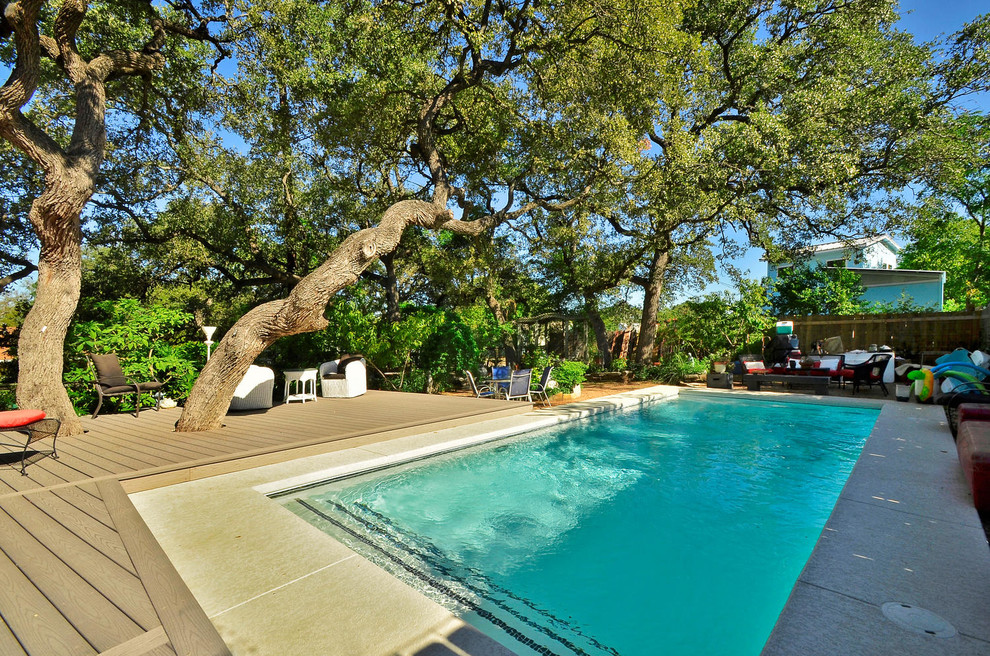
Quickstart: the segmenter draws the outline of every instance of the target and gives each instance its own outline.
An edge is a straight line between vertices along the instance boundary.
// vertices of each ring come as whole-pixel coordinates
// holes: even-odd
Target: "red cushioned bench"
[[[981,511],[990,511],[990,408],[983,404],[960,404],[959,409],[959,426],[956,438],[958,457],[971,489],[975,507]]]
[[[26,470],[29,447],[33,442],[50,437],[52,438],[52,451],[36,451],[36,453],[58,459],[58,455],[55,449],[55,441],[60,425],[60,420],[52,418],[47,418],[45,412],[40,410],[11,410],[9,411],[0,411],[0,432],[13,432],[25,434],[26,440],[22,443],[8,443],[0,442],[0,446],[5,446],[21,450],[21,474],[26,475]]]

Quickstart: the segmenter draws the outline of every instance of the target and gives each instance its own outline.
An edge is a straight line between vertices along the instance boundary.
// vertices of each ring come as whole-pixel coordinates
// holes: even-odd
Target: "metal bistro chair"
[[[508,400],[525,399],[531,403],[533,402],[531,391],[532,369],[524,369],[512,372],[506,398]]]
[[[486,385],[479,387],[476,382],[472,373],[468,370],[464,370],[470,384],[471,389],[477,398],[496,398],[497,395],[495,390],[491,387]]]
[[[550,381],[550,376],[553,368],[551,365],[544,368],[539,382],[533,385],[531,391],[531,395],[537,398],[541,397],[545,407],[550,407],[549,398],[547,390],[547,387]]]

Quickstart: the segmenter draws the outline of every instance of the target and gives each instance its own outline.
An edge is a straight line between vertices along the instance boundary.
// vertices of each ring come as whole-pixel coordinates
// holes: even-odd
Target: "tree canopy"
[[[284,337],[325,330],[336,300],[381,308],[386,324],[403,321],[403,300],[473,311],[485,307],[498,333],[518,314],[561,308],[585,311],[601,335],[603,313],[630,284],[643,288],[641,360],[651,353],[660,305],[669,291],[716,278],[720,261],[734,252],[728,231],[739,230],[772,255],[825,235],[848,235],[885,228],[891,219],[889,196],[963,158],[967,140],[951,127],[957,99],[987,85],[987,20],[976,21],[940,44],[918,44],[894,27],[896,7],[888,0],[790,2],[755,0],[598,2],[507,0],[352,2],[83,2],[4,1],[0,56],[10,71],[0,95],[0,135],[5,139],[3,173],[14,181],[0,197],[5,230],[0,246],[0,283],[38,268],[38,298],[22,329],[20,400],[65,414],[60,386],[62,345],[80,294],[128,293],[173,304],[221,326],[222,340],[194,386],[178,428],[189,431],[218,425],[238,379],[257,356]],[[37,266],[29,261],[32,231],[42,247]]]

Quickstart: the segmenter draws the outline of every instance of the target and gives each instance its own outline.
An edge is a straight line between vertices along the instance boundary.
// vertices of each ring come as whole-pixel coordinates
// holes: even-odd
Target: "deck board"
[[[181,480],[185,472],[199,466],[218,471],[257,466],[258,459],[291,458],[366,435],[482,420],[530,410],[528,404],[468,398],[371,391],[353,399],[320,399],[315,403],[278,405],[268,410],[228,414],[221,429],[194,433],[175,433],[179,410],[143,411],[140,416],[113,414],[81,418],[86,433],[58,438],[59,459],[44,458],[30,464],[24,477],[17,467],[0,465],[0,655],[21,656],[96,654],[107,656],[192,656],[230,653],[133,508],[118,481]]]
[[[29,654],[50,656],[63,655],[96,655],[96,651],[74,628],[61,611],[44,596],[6,552],[0,552],[0,614],[10,631]]]
[[[104,651],[120,643],[121,636],[137,636],[144,631],[90,583],[80,576],[20,525],[4,513],[0,513],[0,547],[18,566],[37,588],[80,634],[91,645],[98,651]]]

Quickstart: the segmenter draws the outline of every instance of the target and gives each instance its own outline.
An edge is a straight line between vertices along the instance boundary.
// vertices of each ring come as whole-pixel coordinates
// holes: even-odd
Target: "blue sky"
[[[945,0],[941,1],[927,0],[903,0],[900,4],[901,18],[898,24],[899,28],[913,34],[917,42],[928,42],[940,36],[954,33],[965,24],[983,13],[990,12],[990,4],[985,0]],[[745,256],[733,261],[734,265],[744,272],[748,271],[751,278],[759,279],[765,276],[767,270],[766,263],[759,260],[764,255],[761,249],[749,249]],[[990,98],[986,93],[980,96],[969,98],[962,103],[967,109],[990,112]],[[726,289],[725,285],[717,284],[707,287],[704,292]],[[686,298],[700,293],[694,292],[683,296]]]

